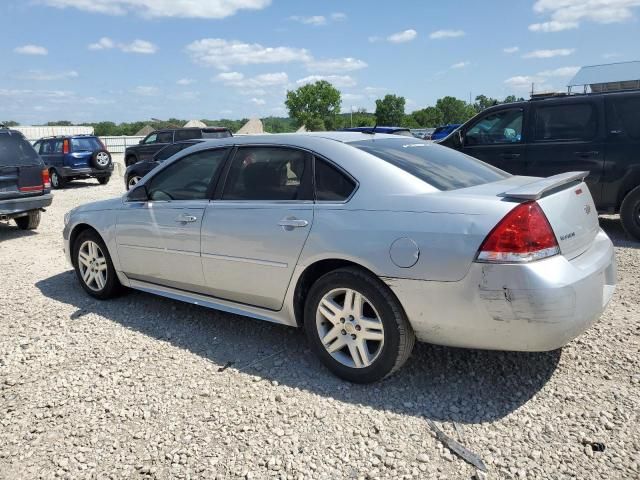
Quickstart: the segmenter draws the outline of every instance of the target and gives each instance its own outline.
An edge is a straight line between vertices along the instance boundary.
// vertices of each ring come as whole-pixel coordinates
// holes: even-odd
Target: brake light
[[[476,257],[477,261],[501,263],[520,263],[538,260],[558,254],[560,251],[558,243],[549,221],[539,205],[535,202],[526,202],[519,205],[512,210],[496,225],[483,242]]]
[[[98,141],[102,147],[103,150],[107,150],[107,148],[105,144],[102,140],[103,139],[98,138]]]
[[[69,141],[68,139],[64,139],[63,144],[63,152],[64,154],[68,154],[70,151],[69,145]]]
[[[43,169],[42,172],[42,178],[43,188],[45,189],[49,189],[51,188],[49,171],[47,169]]]

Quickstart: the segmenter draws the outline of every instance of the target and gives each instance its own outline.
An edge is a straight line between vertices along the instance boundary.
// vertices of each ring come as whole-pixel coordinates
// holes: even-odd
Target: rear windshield
[[[227,130],[203,130],[202,133],[202,138],[207,138],[211,139],[214,138],[223,138],[230,137],[231,133]]]
[[[0,166],[16,166],[37,165],[41,164],[41,160],[31,144],[18,134],[0,133]]]
[[[72,151],[94,151],[99,150],[103,148],[99,140],[95,137],[85,137],[81,138],[72,138],[71,141]]]
[[[478,160],[449,148],[434,144],[402,138],[381,138],[354,142],[349,144],[379,158],[409,173],[440,190],[451,190],[470,187],[501,180],[510,177],[507,173]]]

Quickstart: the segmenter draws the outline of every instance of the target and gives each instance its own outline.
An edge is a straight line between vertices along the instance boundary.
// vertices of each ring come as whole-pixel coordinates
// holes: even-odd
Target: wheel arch
[[[354,267],[359,269],[367,273],[380,280],[380,282],[386,286],[385,282],[375,272],[363,265],[354,261],[341,258],[324,258],[316,261],[307,266],[299,276],[297,280],[293,295],[293,310],[295,321],[297,326],[302,327],[304,323],[304,308],[307,296],[313,284],[322,276],[330,272],[341,268]],[[395,294],[389,289],[390,293],[395,296]]]
[[[616,204],[616,211],[619,211],[624,200],[631,192],[640,186],[640,166],[628,172],[625,179],[622,184],[620,188]]]
[[[75,264],[76,260],[73,255],[74,247],[75,243],[80,234],[88,230],[94,231],[102,240],[104,243],[104,239],[96,228],[87,223],[79,223],[74,226],[69,235],[69,246],[71,261],[75,268]]]

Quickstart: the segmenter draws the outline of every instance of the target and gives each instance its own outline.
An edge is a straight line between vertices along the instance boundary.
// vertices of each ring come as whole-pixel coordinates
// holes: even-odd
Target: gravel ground
[[[391,379],[369,386],[348,385],[329,374],[311,354],[300,331],[134,292],[109,302],[94,301],[83,292],[63,256],[61,234],[64,212],[79,204],[120,194],[124,189],[120,178],[103,187],[94,181],[76,182],[68,190],[58,191],[37,232],[22,232],[11,226],[0,225],[0,478],[319,478],[485,478],[440,444],[425,420],[429,419],[486,461],[489,478],[563,478],[616,479],[640,477],[640,306],[640,244],[626,240],[616,219],[602,218],[603,227],[615,239],[619,271],[619,287],[607,311],[596,325],[561,351],[537,354],[474,351],[418,344],[408,364]],[[589,442],[603,442],[606,450],[595,453]]]

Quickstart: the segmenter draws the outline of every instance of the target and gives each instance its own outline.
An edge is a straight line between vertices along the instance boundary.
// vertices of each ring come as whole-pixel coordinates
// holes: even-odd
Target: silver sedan
[[[182,151],[145,176],[137,186],[122,197],[81,206],[66,214],[63,234],[67,256],[87,294],[105,300],[127,287],[212,308],[305,329],[312,349],[332,372],[347,380],[364,383],[378,380],[397,370],[409,357],[415,340],[460,347],[541,352],[561,347],[583,332],[601,315],[615,289],[615,259],[612,243],[599,226],[594,202],[583,180],[588,172],[573,172],[544,179],[513,176],[453,150],[418,139],[378,134],[338,132],[236,137],[203,142]]]

